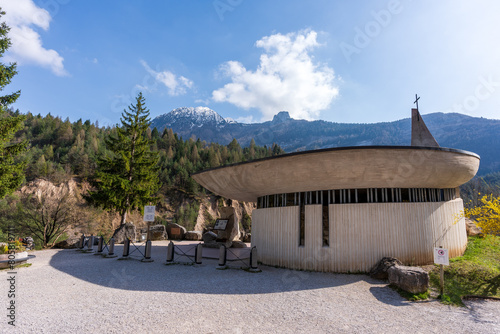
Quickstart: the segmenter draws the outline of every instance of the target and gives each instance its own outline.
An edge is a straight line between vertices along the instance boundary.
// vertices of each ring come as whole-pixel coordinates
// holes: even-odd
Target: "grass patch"
[[[490,297],[500,297],[500,236],[487,235],[484,237],[469,237],[467,248],[463,256],[450,259],[450,265],[444,267],[444,295],[441,299],[443,303],[463,306],[461,297],[468,295],[472,295]],[[430,278],[431,287],[439,291],[439,267],[437,264],[429,274]]]
[[[430,294],[429,290],[423,293],[416,294],[409,292],[408,292],[397,287],[392,285],[388,286],[397,292],[404,298],[410,301],[418,301],[425,300],[429,299],[430,295]]]
[[[15,265],[14,266],[16,269],[25,267],[29,267],[33,264],[31,263],[25,263],[21,264]],[[5,268],[0,269],[0,271],[8,271],[12,269],[9,267]]]

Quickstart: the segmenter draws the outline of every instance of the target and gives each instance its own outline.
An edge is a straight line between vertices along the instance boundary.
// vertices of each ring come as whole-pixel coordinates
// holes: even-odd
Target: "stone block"
[[[198,241],[202,240],[202,232],[198,231],[188,231],[185,236],[186,241],[187,240],[191,240]]]
[[[421,268],[417,267],[411,267],[398,265],[396,264],[388,269],[388,275],[389,283],[396,286],[405,291],[416,294],[423,293],[427,291],[429,287],[429,276],[427,272]]]
[[[173,223],[168,223],[166,228],[167,230],[168,238],[174,240],[183,240],[187,231],[183,226]]]

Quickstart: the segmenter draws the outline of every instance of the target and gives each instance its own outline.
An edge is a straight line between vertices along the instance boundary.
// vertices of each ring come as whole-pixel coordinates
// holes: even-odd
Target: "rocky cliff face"
[[[74,178],[68,181],[57,185],[47,180],[43,179],[36,179],[36,180],[29,182],[21,187],[20,192],[26,194],[33,194],[39,198],[45,196],[57,198],[61,198],[67,194],[72,196],[81,197],[82,190],[88,188],[88,184],[78,183]]]

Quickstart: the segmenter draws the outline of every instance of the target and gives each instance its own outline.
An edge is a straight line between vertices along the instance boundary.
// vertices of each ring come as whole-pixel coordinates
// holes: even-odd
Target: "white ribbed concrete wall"
[[[305,246],[299,246],[299,206],[260,209],[254,210],[252,216],[252,246],[257,246],[259,259],[262,263],[296,269],[335,272],[345,272],[368,271],[384,256],[396,257],[406,264],[422,265],[433,263],[433,248],[440,246],[448,249],[451,258],[463,254],[467,241],[464,218],[456,219],[463,207],[461,198],[446,202],[401,203],[329,204],[329,225],[330,239],[329,247],[322,247],[322,205],[306,205],[305,210]]]

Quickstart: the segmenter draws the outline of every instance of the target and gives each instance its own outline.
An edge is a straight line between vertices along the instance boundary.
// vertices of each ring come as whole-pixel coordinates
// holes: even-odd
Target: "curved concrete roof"
[[[455,188],[468,181],[475,175],[479,167],[480,156],[470,152],[454,149],[434,147],[398,146],[361,146],[357,147],[345,147],[299,152],[220,167],[199,172],[191,175],[199,184],[216,194],[228,198],[242,201],[255,202],[259,196],[274,194],[335,189],[377,188]]]

